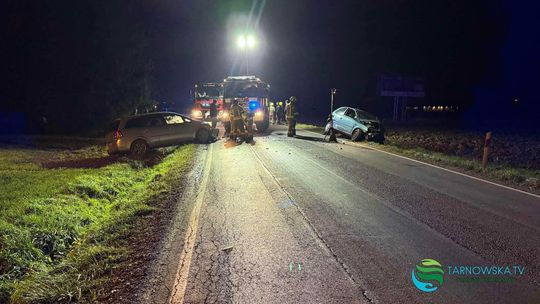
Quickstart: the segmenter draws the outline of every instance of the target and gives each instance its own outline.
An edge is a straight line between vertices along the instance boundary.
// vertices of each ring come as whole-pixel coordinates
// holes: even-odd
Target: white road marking
[[[521,190],[500,184],[476,177],[459,172],[446,168],[435,165],[403,156],[375,148],[376,147],[361,145],[341,140],[339,141],[349,146],[364,147],[369,148],[374,150],[380,152],[411,161],[422,164],[456,174],[462,176],[486,183],[504,188],[508,190],[516,191],[517,192],[535,197],[540,199],[540,195],[539,195]],[[306,130],[302,130],[303,132],[307,132],[319,135],[321,134],[314,132]]]
[[[170,298],[169,303],[174,304],[182,304],[184,301],[185,292],[188,280],[189,273],[193,251],[196,240],[200,212],[207,186],[212,158],[213,145],[210,144],[206,158],[206,162],[204,168],[203,178],[197,196],[195,204],[191,213],[182,253],[180,257],[180,262],[175,279],[175,283]]]

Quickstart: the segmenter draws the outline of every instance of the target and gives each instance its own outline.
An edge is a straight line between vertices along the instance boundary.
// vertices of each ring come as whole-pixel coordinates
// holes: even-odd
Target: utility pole
[[[334,95],[336,94],[336,90],[337,89],[333,88],[331,90],[331,109],[330,113],[334,112],[333,111],[334,99]]]

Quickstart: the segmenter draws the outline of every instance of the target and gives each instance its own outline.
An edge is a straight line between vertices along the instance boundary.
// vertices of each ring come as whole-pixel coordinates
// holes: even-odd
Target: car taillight
[[[123,135],[121,131],[120,130],[116,130],[118,131],[115,131],[113,136],[115,140],[116,140],[120,139]]]

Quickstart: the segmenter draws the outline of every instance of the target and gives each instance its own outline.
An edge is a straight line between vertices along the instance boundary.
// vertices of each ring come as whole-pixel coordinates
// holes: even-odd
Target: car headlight
[[[202,115],[202,111],[198,110],[193,110],[191,113],[191,117],[200,118],[202,118],[203,114]]]
[[[227,111],[223,111],[221,117],[224,118],[229,118],[229,113]]]
[[[264,113],[261,111],[259,110],[255,112],[255,117],[258,117],[259,118],[264,116]]]

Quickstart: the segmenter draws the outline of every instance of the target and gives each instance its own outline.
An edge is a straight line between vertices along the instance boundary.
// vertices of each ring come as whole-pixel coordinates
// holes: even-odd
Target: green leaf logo
[[[420,263],[416,265],[411,274],[411,278],[415,286],[420,290],[424,292],[433,292],[443,285],[444,277],[444,271],[441,264],[437,261],[433,259],[423,259]]]

